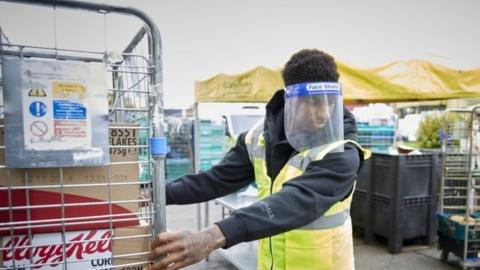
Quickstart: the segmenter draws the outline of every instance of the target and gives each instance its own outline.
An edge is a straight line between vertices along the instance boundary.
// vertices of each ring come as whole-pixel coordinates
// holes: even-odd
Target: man
[[[259,190],[259,202],[235,211],[225,219],[200,232],[176,232],[159,234],[152,244],[150,258],[154,260],[163,258],[152,265],[150,269],[178,269],[202,260],[212,251],[219,248],[227,248],[242,242],[260,239],[257,269],[354,269],[353,248],[349,209],[355,181],[364,156],[360,146],[351,140],[356,139],[356,125],[353,116],[344,108],[336,65],[332,56],[317,50],[302,50],[291,56],[282,73],[286,89],[277,91],[267,105],[265,120],[239,136],[237,142],[220,163],[209,170],[196,175],[186,175],[167,185],[167,204],[186,204],[207,201],[237,191],[255,179]]]

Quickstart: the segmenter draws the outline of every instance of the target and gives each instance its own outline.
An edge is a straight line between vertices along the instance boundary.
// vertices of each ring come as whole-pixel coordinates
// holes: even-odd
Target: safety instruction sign
[[[5,107],[10,113],[6,114],[7,152],[7,162],[10,167],[43,167],[100,165],[108,162],[108,107],[106,86],[107,72],[103,63],[93,63],[24,59],[16,59],[6,58],[2,72],[5,74]]]
[[[56,79],[52,80],[47,74],[36,73],[37,81],[45,87],[33,90],[28,87],[23,88],[24,128],[25,148],[35,150],[59,150],[82,149],[88,149],[92,147],[92,127],[91,116],[89,110],[89,105],[91,101],[88,97],[86,88],[88,80],[78,80],[73,81],[70,74],[63,74],[59,73],[55,74]]]

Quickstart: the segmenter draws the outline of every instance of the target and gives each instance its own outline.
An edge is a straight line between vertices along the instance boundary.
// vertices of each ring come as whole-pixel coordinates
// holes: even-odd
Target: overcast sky
[[[367,0],[363,1],[355,0],[310,1],[304,0],[287,1],[281,0],[244,0],[240,1],[218,0],[170,0],[154,1],[138,0],[108,1],[99,2],[135,7],[144,11],[155,21],[161,32],[163,40],[165,106],[185,108],[193,103],[194,80],[204,80],[218,73],[236,74],[260,65],[275,67],[282,66],[293,53],[303,48],[316,48],[324,50],[343,62],[362,67],[372,67],[399,60],[423,59],[460,69],[480,68],[480,0]],[[0,25],[12,43],[48,46],[54,46],[53,9],[27,7],[23,5],[0,2]],[[102,50],[105,46],[105,15],[68,11],[57,9],[55,18],[57,25],[57,45],[64,48]],[[136,18],[107,15],[107,49],[121,51],[141,25]]]

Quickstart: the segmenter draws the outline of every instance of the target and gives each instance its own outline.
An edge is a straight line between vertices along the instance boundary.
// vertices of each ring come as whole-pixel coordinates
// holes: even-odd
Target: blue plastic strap
[[[165,156],[167,153],[168,152],[167,147],[167,141],[165,137],[156,137],[154,138],[150,138],[150,146],[151,154],[154,156]]]

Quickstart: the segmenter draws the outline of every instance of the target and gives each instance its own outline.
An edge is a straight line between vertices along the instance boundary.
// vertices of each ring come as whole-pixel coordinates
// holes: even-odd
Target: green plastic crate
[[[465,234],[466,224],[461,224],[457,222],[450,219],[452,214],[438,213],[436,214],[437,218],[438,227],[437,229],[440,233],[454,239],[459,240],[465,240]],[[480,240],[480,228],[478,224],[476,225],[469,225],[468,236],[468,240]],[[471,216],[473,218],[480,218],[479,214]],[[475,226],[477,228],[475,231]]]

